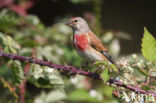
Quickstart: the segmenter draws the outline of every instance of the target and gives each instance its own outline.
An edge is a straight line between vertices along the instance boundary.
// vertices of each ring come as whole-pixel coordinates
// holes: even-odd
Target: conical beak
[[[65,24],[68,26],[71,26],[72,23],[69,21],[68,20]]]

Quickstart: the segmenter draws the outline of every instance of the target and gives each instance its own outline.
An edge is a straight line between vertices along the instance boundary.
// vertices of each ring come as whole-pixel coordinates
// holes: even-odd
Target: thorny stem
[[[2,57],[11,59],[16,60],[28,62],[38,64],[43,66],[47,66],[53,68],[51,69],[56,69],[61,71],[70,73],[71,74],[77,74],[87,76],[92,78],[101,79],[100,77],[101,76],[95,73],[90,72],[81,70],[78,68],[71,66],[64,65],[54,64],[51,62],[41,60],[35,59],[31,59],[27,57],[21,56],[14,54],[9,54],[2,52],[0,52],[0,56],[2,56]],[[109,79],[108,81],[110,84],[114,84],[120,87],[124,87],[124,88],[128,89],[137,93],[140,93],[150,95],[154,95],[152,96],[156,97],[156,93],[152,92],[150,92],[140,89],[140,88],[129,85],[125,85],[125,84],[117,80],[113,79]]]

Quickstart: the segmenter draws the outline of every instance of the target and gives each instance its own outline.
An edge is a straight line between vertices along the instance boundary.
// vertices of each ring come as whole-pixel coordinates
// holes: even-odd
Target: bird
[[[73,32],[73,44],[76,50],[81,57],[87,62],[95,63],[97,61],[102,61],[107,60],[110,64],[114,64],[115,63],[112,58],[109,54],[107,49],[102,43],[100,39],[93,33],[85,19],[84,19],[81,17],[71,17],[66,23],[66,25],[72,28]]]

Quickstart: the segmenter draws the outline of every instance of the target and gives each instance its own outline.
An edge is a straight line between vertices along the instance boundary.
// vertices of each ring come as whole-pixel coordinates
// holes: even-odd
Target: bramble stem
[[[99,77],[101,76],[95,73],[90,72],[82,70],[80,70],[80,69],[73,66],[69,66],[65,65],[54,64],[51,62],[41,60],[35,59],[31,59],[27,57],[21,56],[14,54],[9,54],[2,52],[0,52],[0,56],[2,57],[11,59],[16,60],[28,62],[38,64],[43,66],[47,66],[53,68],[51,69],[56,69],[61,71],[63,72],[67,72],[71,74],[77,74],[86,76],[97,79],[102,79]],[[125,85],[125,84],[117,80],[113,79],[109,79],[108,81],[110,84],[114,84],[118,86],[123,87],[130,90],[135,92],[149,95],[154,95],[152,96],[156,97],[156,93],[152,92],[150,92],[140,89],[140,88],[129,85]]]

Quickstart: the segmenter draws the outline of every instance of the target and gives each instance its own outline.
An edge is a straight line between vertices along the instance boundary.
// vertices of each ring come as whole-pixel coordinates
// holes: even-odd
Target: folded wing
[[[89,40],[90,38],[89,42],[91,46],[92,47],[96,50],[103,54],[111,63],[115,63],[112,58],[108,53],[106,48],[104,47],[102,43],[96,36],[93,32],[89,32],[88,34],[89,36]]]

